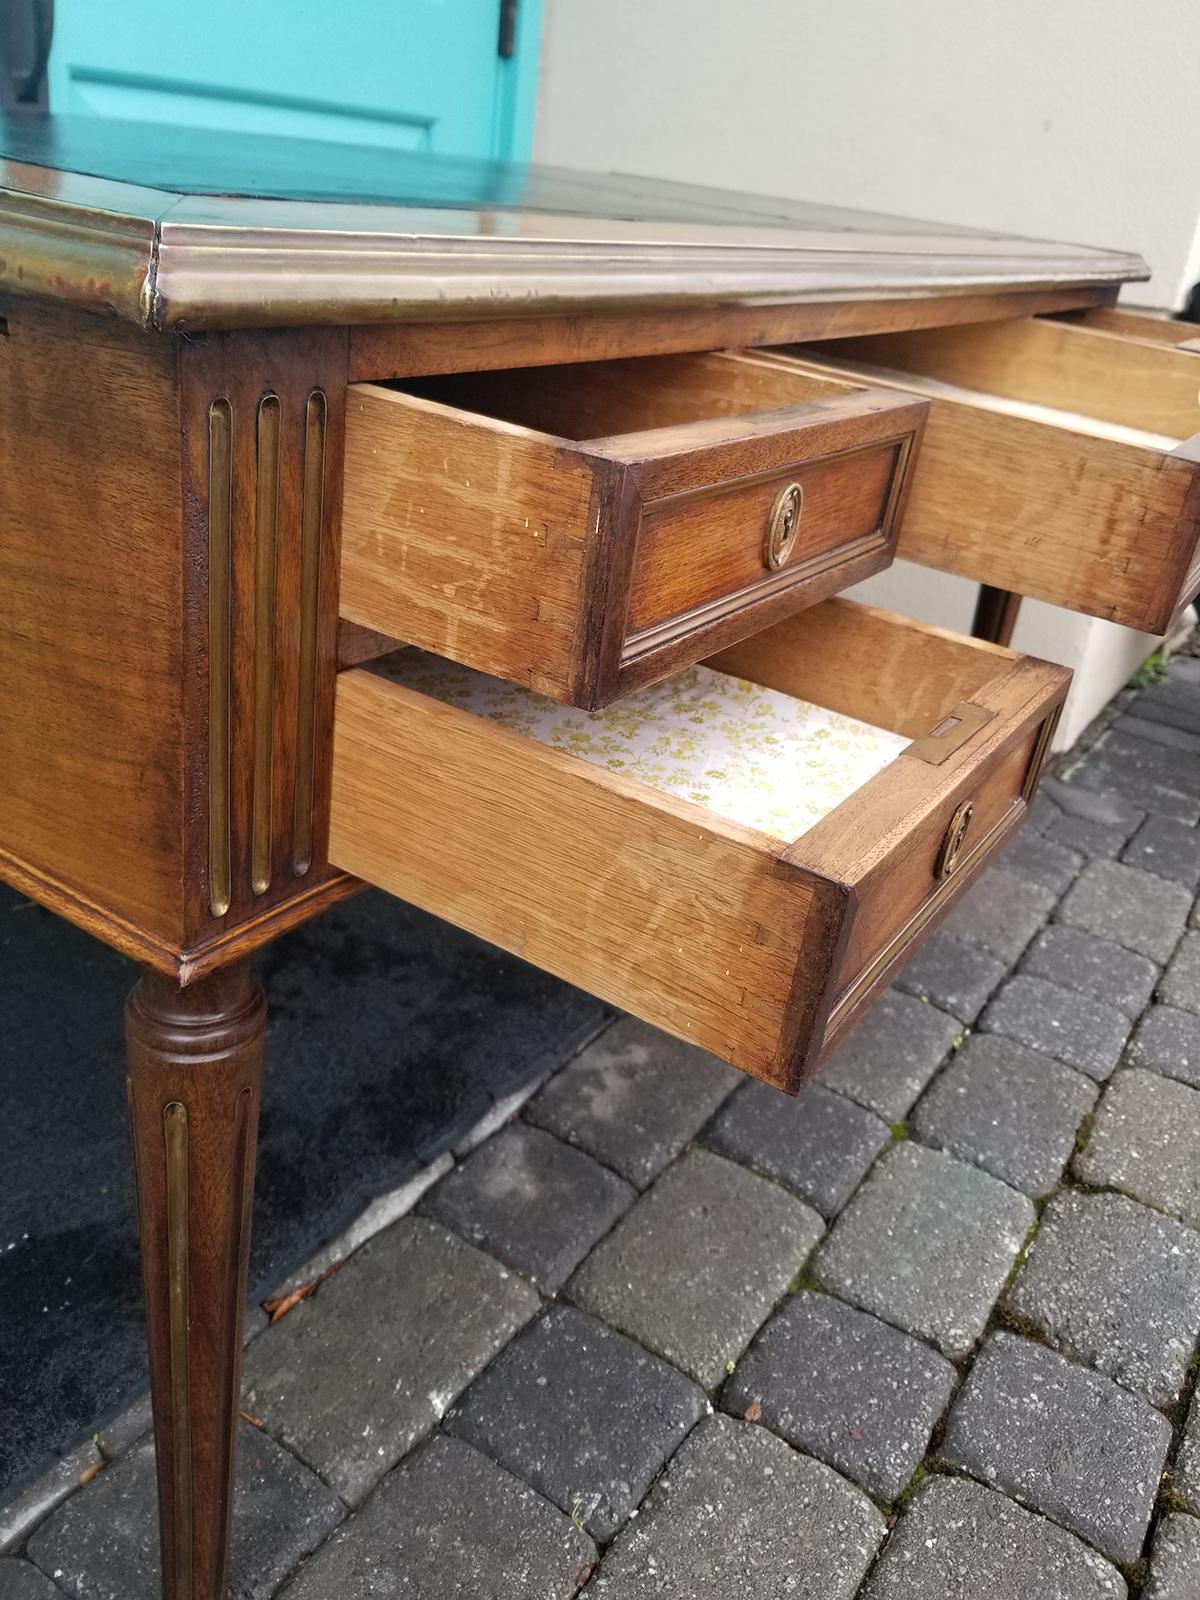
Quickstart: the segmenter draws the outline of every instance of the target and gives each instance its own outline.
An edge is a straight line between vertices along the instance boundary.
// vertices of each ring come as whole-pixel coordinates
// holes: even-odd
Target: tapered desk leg
[[[128,1083],[135,1162],[157,1456],[164,1600],[225,1600],[244,1304],[266,1009],[263,992],[243,963],[182,989],[158,975],[145,974],[134,988],[126,1009]]]

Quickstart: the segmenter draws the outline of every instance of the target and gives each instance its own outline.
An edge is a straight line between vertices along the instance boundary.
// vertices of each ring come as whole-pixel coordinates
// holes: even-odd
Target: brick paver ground
[[[1023,837],[968,895],[803,1097],[791,1102],[631,1020],[620,1021],[425,1192],[421,1206],[346,1254],[338,1271],[248,1347],[234,1544],[235,1594],[256,1599],[563,1600],[766,1600],[795,1593],[819,1600],[1198,1600],[1200,1585],[1200,769],[1200,659],[1181,658],[1166,683],[1126,694],[1107,721],[1043,786]],[[152,1474],[144,1407],[104,1429],[102,1458],[85,1445],[0,1514],[0,1600],[150,1600],[155,1593]]]

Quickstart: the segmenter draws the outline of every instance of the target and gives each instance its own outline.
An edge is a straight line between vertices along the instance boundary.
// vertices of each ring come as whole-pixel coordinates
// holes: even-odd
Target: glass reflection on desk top
[[[0,114],[0,159],[165,191],[168,195],[312,201],[451,212],[482,211],[615,220],[835,233],[987,239],[990,233],[817,204],[771,199],[680,183],[322,141],[84,116],[59,116],[19,111]]]

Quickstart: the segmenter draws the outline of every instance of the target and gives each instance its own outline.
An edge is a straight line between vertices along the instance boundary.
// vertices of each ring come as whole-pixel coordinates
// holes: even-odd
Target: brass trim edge
[[[232,412],[228,399],[214,399],[209,409],[208,560],[209,613],[208,618],[209,723],[208,762],[209,907],[214,918],[227,914],[232,898],[230,847],[230,700],[231,694]]]
[[[0,165],[0,290],[101,310],[154,329],[360,324],[581,312],[630,306],[765,305],[1014,291],[1099,290],[1150,275],[1137,255],[1054,243],[973,235],[871,234],[874,249],[846,247],[844,232],[741,220],[671,224],[646,220],[500,213],[479,209],[448,211],[364,203],[198,196],[8,161]]]
[[[292,856],[293,874],[298,877],[307,873],[312,863],[317,659],[322,534],[324,518],[324,483],[327,411],[326,395],[321,389],[314,389],[306,402],[301,521],[299,647]]]
[[[251,887],[256,896],[268,891],[272,880],[272,834],[276,588],[280,431],[280,401],[273,392],[260,399],[257,418],[256,525],[254,597],[254,621],[251,854]]]
[[[0,293],[50,300],[144,325],[152,316],[152,279],[157,243],[154,221],[114,209],[111,190],[125,192],[127,185],[110,186],[99,180],[75,180],[81,197],[74,203],[10,188],[0,188]],[[63,174],[54,173],[55,187],[70,188]],[[129,188],[132,196],[145,192]]]
[[[163,1110],[169,1319],[169,1348],[172,1424],[172,1473],[174,1493],[175,1593],[173,1600],[193,1600],[193,1500],[191,1404],[189,1381],[189,1266],[188,1114],[184,1104],[174,1100]]]
[[[1097,289],[1147,275],[1139,257],[1029,257],[1016,263],[999,249],[992,258],[951,253],[862,252],[795,243],[766,246],[653,240],[654,224],[629,224],[629,233],[644,229],[641,239],[615,235],[611,242],[534,240],[516,236],[446,237],[281,227],[195,224],[165,221],[159,251],[154,310],[158,329],[430,322],[677,307],[777,306],[966,294]]]

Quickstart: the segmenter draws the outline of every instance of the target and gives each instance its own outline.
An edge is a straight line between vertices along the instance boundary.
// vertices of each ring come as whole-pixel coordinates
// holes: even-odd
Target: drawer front
[[[351,670],[340,675],[336,714],[330,859],[338,864],[786,1090],[798,1089],[890,975],[1024,816],[1045,735],[1069,680],[1063,670],[837,600],[788,619],[713,661],[717,668],[919,739],[797,840],[777,840],[408,687],[383,671]],[[947,840],[965,803],[974,804],[972,821],[948,858]]]
[[[596,708],[878,571],[892,560],[906,489],[927,406],[912,395],[860,392],[763,403],[760,381],[721,356],[708,356],[428,380],[420,392],[354,384],[348,401],[346,486],[343,510],[341,608],[344,619],[573,704]]]
[[[996,651],[985,683],[969,676],[972,663],[940,640],[937,666],[929,630],[891,627],[889,614],[864,610],[856,625],[856,656],[873,662],[874,682],[862,677],[852,701],[864,716],[897,723],[896,697],[911,694],[916,672],[937,672],[910,710],[907,731],[927,726],[894,765],[886,783],[878,782],[831,813],[792,847],[787,859],[840,880],[852,893],[855,907],[830,985],[832,1001],[820,1054],[827,1056],[925,939],[956,899],[1003,847],[1025,818],[1071,680],[1064,670]],[[752,638],[715,659],[724,670],[754,679],[770,671],[783,688],[806,682],[828,702],[836,685],[806,672],[802,681],[771,668],[769,642]],[[832,665],[838,637],[845,633],[842,602],[806,617],[809,647]],[[936,689],[937,677],[958,681],[963,697],[951,705],[949,691]],[[842,670],[867,674],[857,658]]]
[[[621,655],[622,667],[697,635],[704,652],[715,647],[714,626],[737,613],[775,601],[852,561],[891,553],[898,525],[898,504],[906,483],[911,435],[898,440],[889,431],[882,439],[813,460],[786,464],[783,471],[642,503]],[[781,516],[792,524],[781,528]]]
[[[1172,345],[1123,336],[1108,328],[1030,320],[833,342],[796,351],[817,393],[825,383],[843,395],[853,383],[922,394],[931,406],[920,470],[915,476],[898,555],[910,560],[1159,635],[1200,587],[1200,383],[1195,356]]]
[[[1028,727],[1005,725],[999,744],[974,758],[970,772],[955,781],[920,822],[906,831],[903,849],[892,853],[859,882],[859,905],[841,967],[839,1001],[856,993],[880,963],[890,959],[895,938],[906,934],[916,917],[922,917],[956,886],[955,877],[968,868],[977,846],[990,853],[987,843],[997,828],[1003,830],[1025,794],[1034,754],[1049,720],[1038,707],[1038,720]]]

